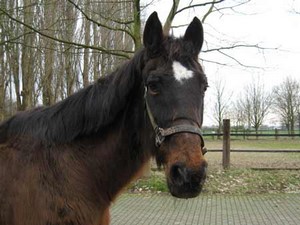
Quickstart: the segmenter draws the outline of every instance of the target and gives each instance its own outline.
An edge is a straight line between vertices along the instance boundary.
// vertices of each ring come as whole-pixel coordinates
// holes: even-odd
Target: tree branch
[[[204,15],[202,19],[202,23],[204,23],[206,19],[212,12],[215,4],[215,0],[214,0],[206,14]]]
[[[108,17],[103,16],[101,13],[98,13],[92,10],[92,12],[99,16],[101,18],[107,21],[111,21],[116,23],[124,25],[128,25],[134,23],[134,20],[130,20],[126,21],[118,20],[114,18]],[[96,23],[97,25],[97,22]]]
[[[244,64],[237,59],[225,53],[220,50],[217,50],[218,52],[230,59],[237,63],[239,65],[243,67],[249,68],[262,69],[259,67],[255,66],[251,66]]]
[[[96,24],[98,27],[102,27],[106,28],[110,30],[117,31],[125,32],[127,34],[134,40],[134,37],[128,30],[124,29],[111,27],[106,25],[102,23],[100,23],[90,18],[79,6],[80,5],[78,5],[71,0],[68,0],[68,2],[74,6],[77,10],[79,10],[82,15],[89,21]]]
[[[228,6],[220,8],[216,8],[215,12],[216,11],[217,11],[221,13],[221,12],[219,11],[228,9],[234,12],[235,13],[237,13],[245,15],[250,15],[248,14],[242,13],[235,10],[235,8],[239,7],[250,2],[252,0],[246,0],[245,2],[241,2],[237,4],[232,6]]]
[[[107,54],[109,54],[125,58],[129,58],[131,57],[127,54],[122,53],[117,50],[112,50],[101,47],[91,46],[78,43],[57,38],[51,36],[46,34],[27,24],[17,19],[12,16],[7,12],[4,9],[0,8],[0,11],[12,20],[28,28],[38,34],[44,37],[48,38],[52,40],[66,44],[72,45],[83,48],[87,48],[97,50]]]
[[[220,1],[205,2],[205,3],[190,5],[186,7],[183,7],[182,9],[175,11],[177,12],[173,15],[175,16],[175,15],[180,13],[185,10],[192,8],[204,6],[211,4],[217,4],[222,2],[226,0],[218,0]]]
[[[8,43],[14,43],[15,40],[17,40],[26,35],[32,34],[35,32],[32,31],[30,32],[26,32],[22,34],[17,36],[4,41],[0,42],[0,46],[4,45]]]
[[[199,59],[203,62],[204,62],[210,63],[222,66],[233,67],[233,65],[230,65],[228,64],[215,61],[209,60],[203,58]]]
[[[227,46],[221,47],[204,50],[201,52],[206,53],[217,52],[223,55],[231,60],[235,62],[239,65],[246,68],[263,69],[263,68],[256,66],[248,65],[244,64],[237,59],[238,58],[233,57],[223,51],[230,50],[237,48],[255,48],[261,50],[279,50],[279,48],[277,47],[273,48],[269,48],[260,46],[257,44],[235,44],[237,45]],[[224,66],[228,66],[232,67],[234,65],[229,65],[225,63],[215,62],[217,61],[206,60],[202,60],[211,63],[215,63],[215,64]]]
[[[226,46],[217,48],[213,48],[201,51],[206,53],[210,52],[224,50],[229,50],[237,48],[255,48],[263,50],[276,50],[280,49],[278,47],[272,48],[262,47],[257,44],[252,45],[250,44],[236,44],[238,45]]]

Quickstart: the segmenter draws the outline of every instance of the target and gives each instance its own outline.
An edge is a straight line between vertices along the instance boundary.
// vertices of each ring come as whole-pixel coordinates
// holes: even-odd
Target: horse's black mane
[[[93,133],[98,132],[110,124],[125,106],[129,93],[137,79],[136,75],[141,73],[144,55],[144,51],[142,49],[130,60],[109,75],[99,79],[93,84],[72,95],[64,100],[49,107],[39,107],[29,111],[21,112],[12,117],[0,125],[0,143],[5,141],[7,137],[13,136],[17,137],[23,135],[52,143],[67,143],[81,136],[89,135]]]

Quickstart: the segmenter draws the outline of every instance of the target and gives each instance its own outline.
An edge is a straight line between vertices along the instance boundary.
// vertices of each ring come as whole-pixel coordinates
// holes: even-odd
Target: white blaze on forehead
[[[180,63],[176,61],[174,61],[173,64],[173,69],[174,75],[176,80],[182,83],[184,79],[185,80],[193,77],[193,71],[189,70]]]

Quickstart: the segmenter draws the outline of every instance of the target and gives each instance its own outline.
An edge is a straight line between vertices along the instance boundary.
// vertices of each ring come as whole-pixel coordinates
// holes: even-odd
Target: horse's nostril
[[[187,183],[189,181],[187,168],[186,167],[184,164],[180,163],[175,163],[171,168],[170,174],[173,181],[175,183],[178,185],[182,185],[183,183]]]

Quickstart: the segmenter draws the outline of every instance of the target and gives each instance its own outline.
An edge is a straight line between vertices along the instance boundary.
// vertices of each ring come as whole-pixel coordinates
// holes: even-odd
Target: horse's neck
[[[149,150],[145,146],[146,141],[145,138],[147,130],[145,127],[145,119],[142,93],[132,93],[132,97],[129,101],[122,115],[118,117],[116,121],[110,126],[107,129],[103,135],[99,134],[99,138],[95,137],[94,136],[95,146],[93,153],[90,157],[96,159],[91,161],[96,164],[93,170],[98,170],[97,174],[98,174],[97,182],[101,182],[101,187],[105,187],[109,199],[114,199],[117,193],[121,190],[140,173],[143,167],[150,158],[151,154]]]

